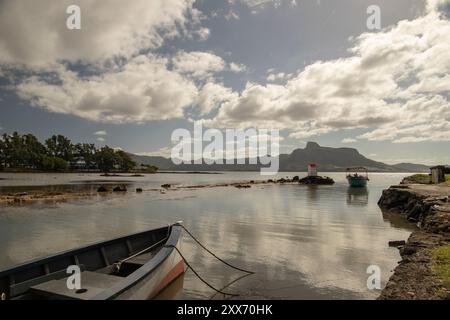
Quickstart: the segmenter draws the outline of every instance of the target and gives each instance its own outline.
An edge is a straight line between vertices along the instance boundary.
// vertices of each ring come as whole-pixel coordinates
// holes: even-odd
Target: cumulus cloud
[[[207,115],[213,110],[221,106],[225,102],[230,100],[236,97],[236,93],[233,93],[231,89],[226,87],[221,84],[216,83],[212,82],[207,82],[200,90],[195,103],[198,107],[200,111],[200,115]]]
[[[245,65],[232,62],[229,66],[230,71],[233,72],[238,73],[246,71],[247,69]]]
[[[260,11],[270,7],[275,8],[277,8],[285,4],[291,7],[296,7],[297,5],[297,1],[295,0],[228,0],[229,5],[235,5],[238,3],[245,5],[250,8],[252,13],[255,14],[259,13]]]
[[[191,20],[194,25],[198,19],[198,15],[192,7],[193,1],[187,0],[135,0],[126,3],[120,0],[99,1],[81,0],[75,2],[81,9],[81,30],[69,30],[66,26],[66,8],[75,3],[70,0],[61,0],[56,2],[52,0],[28,1],[22,0],[0,1],[0,64],[22,64],[29,67],[44,67],[62,61],[97,63],[109,59],[120,57],[130,57],[136,54],[143,48],[155,48],[160,46],[166,37],[174,37],[186,31]]]
[[[352,138],[346,138],[342,140],[342,143],[349,144],[357,142],[357,140]]]
[[[199,40],[209,37],[209,30],[201,26],[202,14],[193,8],[193,0],[136,0],[126,4],[120,0],[98,1],[78,0],[82,10],[82,31],[68,31],[65,25],[65,9],[71,1],[61,0],[56,6],[54,1],[44,0],[31,4],[22,0],[0,1],[0,66],[4,77],[11,78],[11,70],[20,70],[20,79],[14,75],[14,91],[33,106],[53,112],[69,114],[96,121],[117,123],[182,118],[187,108],[195,107],[207,125],[217,127],[257,127],[287,129],[291,138],[304,139],[342,129],[360,128],[365,130],[357,139],[405,143],[421,141],[450,141],[450,41],[449,0],[429,0],[425,15],[409,21],[402,21],[388,29],[375,33],[365,33],[356,38],[346,58],[316,62],[293,74],[277,73],[271,69],[267,76],[268,84],[249,83],[238,93],[222,85],[215,77],[222,72],[243,72],[247,68],[243,65],[227,61],[211,52],[181,51],[172,56],[163,56],[153,53],[166,39],[183,35]],[[229,0],[230,4],[239,2],[257,7],[278,1],[246,0]],[[74,64],[82,64],[87,70],[75,68]]]
[[[246,70],[245,65],[232,62],[228,64],[220,57],[212,53],[195,51],[191,52],[179,51],[172,59],[173,69],[178,72],[196,79],[203,80],[211,77],[220,72],[229,71],[236,73],[242,72]]]
[[[181,51],[172,59],[172,63],[175,71],[180,73],[189,75],[193,77],[202,79],[209,77],[218,72],[225,70],[226,64],[224,60],[220,57],[211,53],[205,52],[187,52]]]
[[[211,126],[227,127],[232,126],[247,126],[274,127],[291,130],[290,137],[301,139],[341,129],[363,128],[368,130],[358,138],[372,140],[388,140],[398,143],[404,143],[420,141],[450,141],[450,104],[448,100],[450,88],[450,21],[441,13],[442,4],[449,1],[433,1],[429,3],[428,13],[411,21],[402,21],[391,28],[377,33],[364,33],[356,39],[348,57],[329,61],[318,61],[308,66],[296,76],[281,85],[270,84],[266,85],[249,83],[239,95],[224,104],[215,117],[207,122]]]
[[[269,73],[269,75],[267,77],[267,81],[272,82],[285,80],[289,79],[293,77],[293,74],[287,74],[283,72],[278,72],[280,73]]]
[[[99,136],[106,136],[107,134],[108,133],[104,130],[102,130],[95,132],[94,135]]]
[[[141,55],[132,59],[119,70],[114,70],[98,75],[85,78],[80,77],[75,73],[62,68],[58,71],[56,83],[49,82],[42,76],[32,76],[17,86],[16,91],[21,98],[29,101],[32,105],[46,109],[52,112],[71,114],[87,119],[97,121],[118,123],[125,122],[141,122],[151,120],[177,118],[182,117],[184,109],[192,104],[197,94],[197,88],[193,83],[175,72],[168,70],[166,59],[150,55]]]

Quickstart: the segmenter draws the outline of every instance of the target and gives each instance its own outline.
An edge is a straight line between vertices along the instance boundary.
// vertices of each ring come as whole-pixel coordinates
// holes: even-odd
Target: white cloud
[[[94,135],[99,136],[106,136],[107,134],[108,133],[104,130],[102,130],[95,132]]]
[[[194,84],[177,73],[167,69],[167,60],[151,55],[146,56],[142,55],[132,59],[119,70],[110,71],[97,76],[85,77],[81,78],[75,73],[62,68],[58,70],[57,78],[59,83],[49,83],[44,77],[32,76],[17,86],[17,93],[22,99],[27,100],[34,106],[44,108],[52,112],[70,114],[95,121],[119,123],[124,122],[139,122],[158,119],[182,118],[184,109],[192,104],[197,94],[197,89]]]
[[[181,33],[189,33],[188,28],[190,23],[196,25],[197,21],[188,20],[187,16],[199,16],[192,7],[193,1],[187,0],[134,0],[125,4],[122,0],[95,1],[85,0],[75,1],[81,7],[81,30],[68,30],[66,26],[66,8],[74,2],[70,0],[61,0],[56,2],[52,0],[29,1],[21,0],[0,2],[0,63],[11,64],[23,64],[28,67],[45,67],[63,61],[95,63],[118,57],[130,57],[136,54],[143,48],[157,48],[163,43],[164,38],[177,36]]]
[[[105,138],[101,137],[98,137],[96,140],[99,142],[105,142]]]
[[[163,147],[158,150],[150,152],[142,152],[136,153],[136,155],[145,156],[154,156],[154,157],[158,156],[163,157],[170,158],[172,150],[171,148],[167,147]]]
[[[205,115],[209,113],[214,109],[219,107],[225,102],[235,98],[236,94],[232,92],[232,90],[223,86],[222,84],[218,84],[213,82],[207,82],[200,90],[195,103],[199,108],[201,115]]]
[[[346,138],[342,140],[342,143],[349,144],[357,142],[357,140],[352,138]]]
[[[249,7],[250,8],[252,13],[255,14],[259,13],[260,11],[270,7],[275,8],[277,8],[284,4],[288,5],[291,7],[296,7],[297,5],[297,1],[295,0],[228,0],[228,1],[230,5],[234,5],[239,2]]]
[[[211,53],[205,52],[187,52],[181,51],[172,59],[172,63],[175,71],[180,73],[189,75],[193,77],[203,79],[211,76],[215,73],[225,70],[226,66],[225,62],[222,58]]]
[[[231,20],[239,20],[240,18],[239,16],[235,11],[231,10],[224,16],[226,20],[230,21]]]
[[[289,79],[293,77],[293,74],[287,74],[283,72],[279,72],[281,73],[269,73],[269,75],[267,77],[267,81],[272,82],[278,81],[285,80]]]
[[[237,73],[243,72],[247,69],[245,65],[232,62],[229,66],[230,70],[231,71]]]
[[[308,66],[299,74],[281,85],[270,84],[264,85],[248,83],[240,95],[225,103],[214,118],[207,121],[206,124],[219,127],[237,126],[242,127],[273,127],[290,130],[290,137],[301,139],[346,128],[364,128],[368,131],[357,138],[359,139],[378,140],[388,140],[399,143],[422,141],[450,141],[450,105],[448,98],[450,85],[450,21],[432,10],[424,16],[410,21],[402,21],[391,28],[377,33],[365,33],[358,37],[350,51],[351,57],[327,61],[319,61]],[[277,78],[269,75],[270,79]]]
[[[246,70],[246,66],[245,65],[232,62],[228,65],[222,58],[212,53],[195,51],[191,52],[179,51],[172,59],[173,69],[177,72],[191,77],[196,79],[203,80],[213,77],[217,73],[225,71],[230,71],[236,73],[242,72]]]

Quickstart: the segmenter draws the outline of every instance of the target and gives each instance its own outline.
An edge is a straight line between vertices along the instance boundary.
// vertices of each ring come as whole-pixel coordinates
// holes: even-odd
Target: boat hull
[[[363,177],[347,177],[348,182],[350,187],[355,188],[362,188],[367,186],[367,178]]]
[[[25,300],[42,299],[112,300],[116,299],[139,300],[152,299],[171,283],[184,273],[186,269],[184,262],[176,248],[181,249],[183,228],[179,223],[162,228],[155,229],[90,245],[44,258],[34,260],[24,264],[0,271],[0,293],[3,299]],[[68,288],[66,281],[68,267],[78,266],[81,271],[81,283],[84,289],[75,291]],[[123,261],[120,268],[116,270],[114,262]],[[156,248],[152,254],[151,248]]]
[[[186,269],[184,261],[175,249],[173,250],[167,258],[153,271],[136,283],[131,287],[119,295],[113,298],[117,300],[149,300],[155,298],[160,293],[169,285],[179,277],[185,273]],[[180,242],[179,240],[176,247],[180,248]]]

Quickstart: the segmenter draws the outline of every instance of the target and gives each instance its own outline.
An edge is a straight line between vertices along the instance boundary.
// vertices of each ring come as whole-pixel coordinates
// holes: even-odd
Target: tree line
[[[43,144],[32,134],[20,134],[16,132],[12,134],[3,134],[0,138],[0,170],[8,169],[27,170],[57,171],[78,170],[98,170],[104,172],[119,171],[124,172],[128,172],[136,167],[136,164],[127,153],[121,150],[116,150],[107,146],[97,148],[94,144],[84,143],[72,143],[70,139],[62,135],[55,135],[45,140]],[[145,171],[156,171],[157,167],[147,166]]]

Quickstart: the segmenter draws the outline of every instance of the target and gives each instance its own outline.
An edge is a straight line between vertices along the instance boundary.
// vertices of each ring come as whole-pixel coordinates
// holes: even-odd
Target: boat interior
[[[4,271],[0,271],[0,293],[4,299],[90,299],[106,289],[110,288],[151,260],[164,245],[171,232],[171,226],[165,227],[91,245],[27,263]],[[77,265],[81,270],[82,288],[77,290],[70,290],[67,286],[67,280],[70,275],[67,271],[67,267]]]

